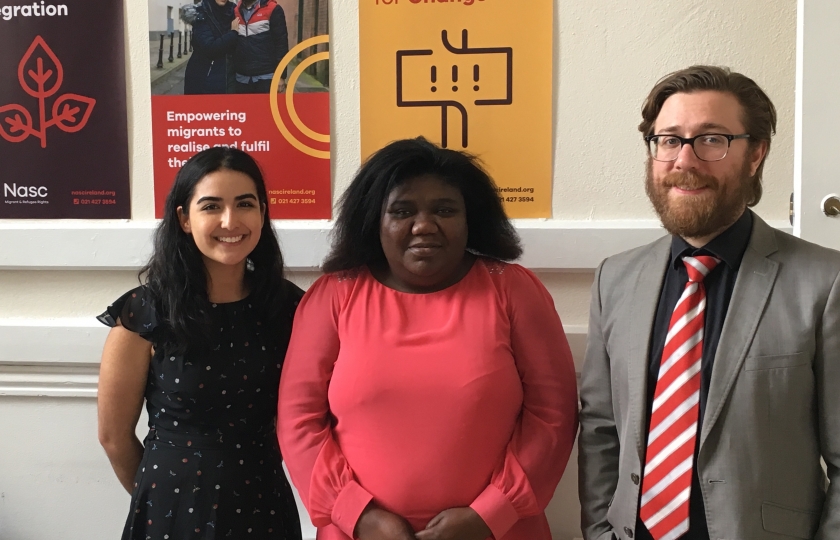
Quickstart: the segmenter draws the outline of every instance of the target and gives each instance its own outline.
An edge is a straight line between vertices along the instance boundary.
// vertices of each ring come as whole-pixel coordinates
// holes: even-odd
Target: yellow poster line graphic
[[[293,135],[281,117],[277,97],[277,93],[282,74],[294,57],[307,48],[320,44],[329,42],[329,35],[320,35],[303,41],[290,50],[278,65],[271,82],[269,99],[272,115],[279,130],[290,144],[300,151],[315,158],[330,159],[330,150],[319,150],[306,144]],[[329,59],[329,52],[325,51],[313,55],[303,60],[295,69],[288,79],[285,102],[287,110],[292,121],[301,132],[314,141],[330,143],[330,135],[317,133],[304,124],[297,113],[294,104],[294,90],[296,82],[305,69],[316,62]]]

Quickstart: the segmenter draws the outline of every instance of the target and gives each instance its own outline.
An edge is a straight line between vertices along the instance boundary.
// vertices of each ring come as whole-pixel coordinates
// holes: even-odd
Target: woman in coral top
[[[509,262],[522,254],[518,236],[507,219],[491,179],[470,156],[417,139],[392,142],[368,160],[345,193],[336,225],[332,251],[323,267],[326,272],[307,292],[298,308],[280,383],[278,435],[285,462],[322,540],[487,540],[551,540],[545,511],[567,463],[577,428],[576,380],[571,354],[551,297],[532,272]]]

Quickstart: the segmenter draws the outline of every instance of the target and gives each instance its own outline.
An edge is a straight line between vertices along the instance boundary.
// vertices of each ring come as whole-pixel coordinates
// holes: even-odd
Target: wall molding
[[[99,359],[109,329],[91,317],[35,320],[0,319],[0,343],[5,344],[0,349],[0,397],[58,397],[95,398],[98,380]],[[578,372],[582,363],[586,342],[587,325],[566,325],[565,329]]]
[[[58,397],[95,398],[97,393],[98,373],[98,364],[50,365],[4,364],[0,363],[0,398],[8,396],[23,397]]]
[[[0,319],[0,372],[0,396],[95,398],[98,379],[99,359],[109,329],[92,318],[33,319]]]
[[[99,358],[109,329],[91,318],[32,319],[0,318],[0,396],[35,396],[95,398]],[[0,221],[0,270],[135,270],[140,268],[150,252],[151,237],[157,222],[102,221],[97,223],[66,221],[22,222]],[[604,258],[653,241],[665,234],[658,222],[651,220],[578,221],[538,220],[513,220],[523,240],[525,254],[520,262],[528,268],[546,271],[592,271]],[[285,254],[290,270],[316,270],[328,250],[331,221],[280,221],[275,223]],[[586,325],[565,325],[578,373],[582,364],[586,343]],[[791,227],[785,220],[768,222],[783,231],[791,233]],[[34,245],[40,248],[36,253],[30,248]]]
[[[0,364],[65,365],[94,365],[98,364],[109,328],[92,317],[74,318],[31,319],[15,318],[0,318],[0,341],[3,345],[0,349]]]
[[[55,270],[138,270],[151,254],[152,234],[158,222],[117,220],[89,221],[12,221],[0,221],[0,269]],[[666,234],[657,220],[613,220],[593,221],[524,219],[513,221],[522,238],[525,251],[520,263],[533,270],[562,271],[592,271],[604,258],[651,242]],[[328,252],[332,222],[324,220],[274,221],[289,270],[316,270]],[[775,220],[768,223],[786,232],[793,231],[787,220]],[[40,246],[34,251],[31,246]]]

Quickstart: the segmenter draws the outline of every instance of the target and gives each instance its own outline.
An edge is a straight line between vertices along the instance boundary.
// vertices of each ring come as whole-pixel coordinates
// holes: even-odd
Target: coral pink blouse
[[[281,379],[277,437],[286,463],[321,540],[348,540],[361,513],[370,501],[407,519],[416,531],[422,530],[432,518],[445,509],[470,506],[485,520],[496,540],[551,540],[544,512],[565,469],[577,430],[576,378],[570,350],[551,297],[535,275],[518,265],[478,259],[463,280],[441,291],[425,294],[402,293],[384,286],[365,268],[357,272],[324,275],[310,288],[299,305]]]

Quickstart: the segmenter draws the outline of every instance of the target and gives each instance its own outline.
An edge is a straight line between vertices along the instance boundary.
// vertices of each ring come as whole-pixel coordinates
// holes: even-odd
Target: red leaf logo
[[[20,142],[28,137],[32,132],[32,119],[30,114],[23,106],[15,104],[0,107],[0,136],[12,143]]]
[[[87,123],[97,100],[76,94],[65,94],[55,100],[52,109],[52,122],[63,131],[70,133],[74,133],[82,129]]]
[[[37,36],[25,53],[18,66],[18,79],[23,89],[30,95],[37,98],[49,97],[58,91],[63,81],[63,68],[59,60],[52,50],[41,37]],[[29,80],[35,83],[34,87],[29,84]]]
[[[30,136],[38,138],[43,149],[47,147],[47,129],[53,125],[68,133],[79,132],[88,122],[96,102],[93,98],[71,93],[65,94],[54,101],[51,108],[52,116],[47,118],[47,98],[55,94],[63,83],[63,68],[58,58],[41,36],[36,36],[18,64],[18,82],[26,93],[38,100],[37,118],[40,118],[40,126],[37,130],[29,110],[18,104],[10,104],[0,107],[0,137],[12,143],[22,142]]]

